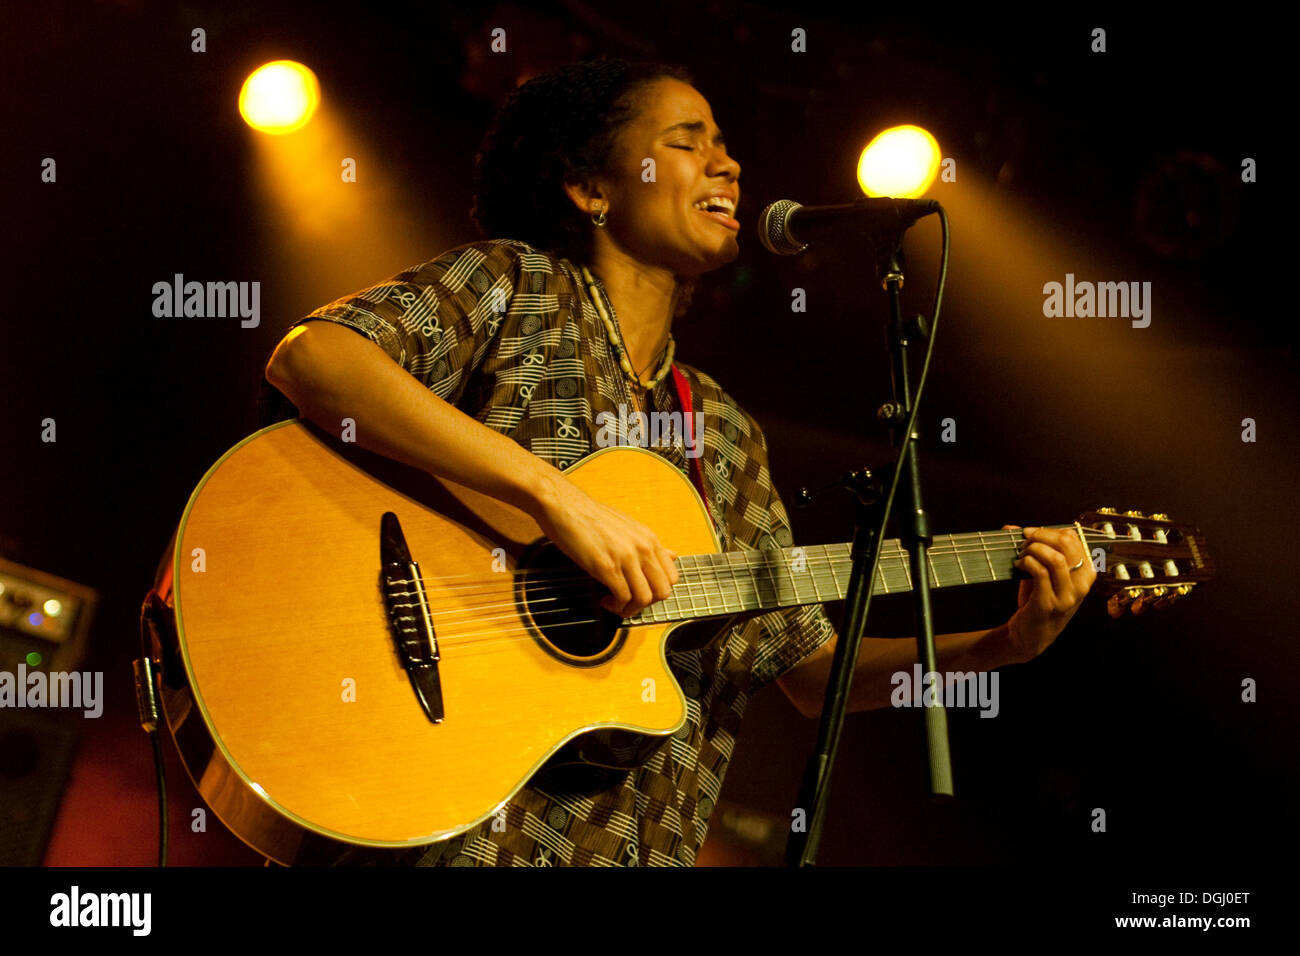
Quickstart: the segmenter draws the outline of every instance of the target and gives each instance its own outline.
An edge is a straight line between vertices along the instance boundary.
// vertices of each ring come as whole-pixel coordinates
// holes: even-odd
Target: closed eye
[[[681,145],[671,145],[670,148],[674,148],[681,149],[689,151],[693,151],[693,147],[689,146]]]

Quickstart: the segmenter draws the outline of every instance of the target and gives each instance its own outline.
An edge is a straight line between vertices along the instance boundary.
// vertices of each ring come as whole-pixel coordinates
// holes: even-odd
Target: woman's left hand
[[[1018,598],[1019,608],[1007,623],[1012,656],[1019,661],[1029,661],[1050,646],[1079,608],[1097,576],[1089,556],[1074,529],[1024,528],[1023,533],[1028,544],[1014,565],[1031,576],[1020,583]],[[1003,530],[1019,530],[1019,526],[1006,525]]]

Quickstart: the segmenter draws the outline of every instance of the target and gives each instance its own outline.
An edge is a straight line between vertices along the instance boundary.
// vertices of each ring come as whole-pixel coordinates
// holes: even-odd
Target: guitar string
[[[706,612],[715,610],[712,595],[729,588],[752,588],[756,599],[769,593],[779,600],[783,584],[769,574],[767,581],[760,582],[753,571],[758,565],[740,567],[728,565],[685,569],[684,579],[675,584],[671,597],[651,605],[673,601],[680,613],[688,601],[692,612],[699,609],[696,592],[700,592]],[[499,619],[481,613],[499,607],[504,611],[500,619],[509,620],[517,617],[514,595],[519,583],[513,580],[509,582],[493,582],[496,586],[484,590],[475,585],[462,585],[458,588],[444,588],[443,593],[459,591],[462,598],[496,598],[495,603],[468,604],[461,602],[445,609],[435,604],[430,612],[436,626],[455,628],[462,620],[446,620],[452,616],[470,614],[472,623],[491,623]],[[787,589],[799,599],[802,589],[812,588],[811,603],[821,603],[822,584],[838,600],[839,577],[851,574],[851,562],[847,556],[814,556],[807,559],[798,579],[790,578]],[[562,598],[553,594],[565,591],[544,575],[538,573],[537,578],[547,583],[529,589],[526,599],[528,606],[546,614],[546,604],[559,602]],[[879,565],[878,576],[882,593],[890,593],[890,579],[898,577],[898,569]],[[905,583],[900,581],[893,590],[898,593],[911,587],[910,572]],[[730,602],[723,594],[720,610],[730,612]],[[740,597],[741,606],[737,611],[744,609],[745,597]]]
[[[840,581],[852,571],[846,563],[832,560],[810,561],[798,579],[780,582],[774,580],[760,581],[742,574],[710,574],[706,572],[678,582],[671,597],[652,603],[649,608],[672,601],[678,612],[669,611],[670,618],[690,619],[703,602],[705,612],[716,611],[735,613],[754,608],[747,605],[747,600],[762,600],[767,597],[780,602],[784,593],[794,595],[796,603],[821,603],[842,598]],[[462,622],[489,623],[497,619],[481,613],[498,607],[506,611],[500,619],[517,618],[514,584],[491,590],[477,592],[470,596],[501,599],[495,602],[472,605],[459,604],[431,611],[437,625],[453,627]],[[886,572],[876,576],[879,581],[877,588],[881,593],[903,593],[911,588],[910,575],[900,573],[899,569],[882,569]],[[533,592],[526,597],[527,606],[544,614],[551,610],[547,604],[569,604],[560,596],[543,596]],[[733,609],[726,595],[732,591],[738,595],[739,606]],[[446,619],[467,612],[473,616],[457,620]],[[821,596],[823,583],[831,597]],[[701,591],[702,602],[696,602],[696,591]],[[721,604],[711,599],[714,595],[721,595]],[[970,583],[989,583],[985,578]],[[651,620],[637,623],[659,623]]]
[[[722,558],[724,568],[752,568],[767,567],[787,563],[785,559],[773,559],[772,555],[786,555],[791,550],[753,550],[707,553],[678,557],[712,561]],[[993,544],[992,548],[986,540],[972,547],[954,547],[946,546],[932,547],[926,552],[929,558],[957,555],[993,552],[999,553],[1008,549],[1008,545]],[[579,569],[552,572],[548,569],[525,569],[515,569],[514,576],[520,577],[553,575],[547,579],[552,581],[581,580],[591,576]],[[897,559],[910,558],[910,552],[903,550],[894,538],[885,544],[894,544],[894,549],[881,551],[881,559]],[[420,579],[427,582],[441,582],[473,577],[471,572],[451,575],[425,575]],[[1085,528],[1085,538],[1095,541],[1126,542],[1138,542],[1140,539],[1111,537],[1098,533],[1089,533]],[[803,546],[805,551],[850,548],[848,543]],[[739,566],[731,563],[732,555],[746,555],[746,563]],[[1009,542],[1017,552],[1026,539],[1013,537]],[[1162,546],[1174,546],[1174,544],[1142,539],[1140,543]],[[944,536],[954,539],[995,533],[987,532],[967,535]],[[473,581],[489,581],[493,579],[476,576]],[[751,556],[759,559],[751,561]],[[460,585],[449,585],[453,588]]]
[[[481,578],[470,583],[440,588],[443,593],[457,593],[463,597],[473,597],[479,594],[491,594],[504,589],[513,592],[520,583],[540,582],[529,587],[528,602],[532,604],[558,599],[546,595],[567,590],[564,582],[595,581],[584,573],[524,571],[507,583]],[[770,570],[785,563],[761,561],[738,564],[705,562],[695,566],[679,566],[683,575],[673,587],[673,595],[688,599],[690,589],[707,589],[727,586],[738,582],[749,584],[756,580],[755,570]],[[832,593],[838,589],[835,579],[839,572],[851,573],[852,557],[846,553],[837,555],[807,555],[802,569],[792,573],[800,576],[788,578],[792,587],[802,584],[805,576],[817,582],[828,581]],[[879,564],[877,577],[898,575],[898,565]],[[1014,549],[1008,547],[997,549],[985,549],[980,553],[1000,555],[1014,553]],[[974,583],[985,583],[989,580],[982,577],[983,572],[971,569],[978,579]],[[973,550],[966,552],[948,552],[937,555],[940,559],[960,553],[977,553]],[[898,555],[884,555],[890,563],[902,561]],[[488,606],[467,605],[464,609],[472,611]],[[946,571],[951,569],[951,563],[940,561]],[[904,567],[910,587],[910,567]],[[483,584],[498,585],[476,591]],[[777,586],[770,573],[768,584]]]
[[[439,642],[461,647],[470,643],[480,646],[497,643],[531,639],[531,630],[525,624],[515,628],[491,629],[484,631],[462,631],[452,634],[446,634],[446,629],[469,623],[482,625],[491,623],[495,620],[520,621],[512,594],[503,593],[498,596],[506,599],[498,603],[481,605],[481,609],[500,607],[509,611],[499,618],[479,616],[452,622],[445,621],[440,625],[444,630],[444,636],[438,638]],[[832,557],[827,559],[825,563],[831,570],[830,574],[820,572],[815,566],[810,573],[817,596],[807,601],[801,601],[797,587],[790,589],[795,599],[791,605],[825,603],[815,582],[826,581],[833,594],[839,587],[834,574],[835,567],[843,567],[843,561]],[[720,616],[730,616],[748,609],[743,606],[733,611],[724,597],[723,605],[716,608],[711,600],[706,600],[703,611],[691,600],[691,614],[677,620],[688,620]],[[597,619],[580,618],[556,622],[543,622],[543,626],[550,628],[573,626],[597,623]],[[687,590],[693,587],[712,588],[716,591],[722,584],[715,573],[713,582],[702,580],[684,583]],[[439,610],[432,613],[442,616],[474,610],[473,606],[460,606],[446,610]],[[543,604],[556,598],[530,598],[530,606]],[[768,582],[774,585],[769,590],[776,600],[781,600],[781,592],[774,582]],[[910,574],[905,584],[900,580],[898,594],[911,588]],[[990,549],[983,549],[1003,553],[1019,549],[1006,546]],[[888,583],[881,575],[881,593],[888,593]],[[755,597],[761,596],[763,588],[753,581]],[[683,600],[690,600],[690,595],[676,600],[680,611]],[[638,624],[672,623],[670,621],[647,621]],[[684,586],[680,581],[673,591],[677,598],[677,589]],[[620,623],[619,628],[639,625],[624,625]],[[544,609],[539,613],[543,615],[548,612]],[[518,637],[510,636],[516,633],[522,635]]]
[[[525,626],[515,628],[466,631],[438,638],[440,646],[448,641],[454,648],[458,657],[475,656],[479,653],[489,653],[504,649],[500,646],[534,639],[534,633]],[[620,624],[611,635],[611,639],[597,653],[604,653],[616,632],[631,627],[678,624],[688,621],[734,617],[737,611],[714,608],[708,614],[697,609],[690,617],[658,622],[642,622],[638,624]],[[596,623],[593,619],[544,623],[548,632],[557,628]],[[815,599],[796,603],[792,606],[803,604],[826,603]],[[518,614],[509,615],[509,620],[518,621]]]
[[[747,575],[752,578],[759,569],[770,573],[777,567],[785,568],[786,560],[773,560],[773,551],[749,551],[745,552],[723,552],[727,556],[722,562],[706,560],[720,557],[716,554],[684,556],[694,562],[693,566],[678,565],[691,580],[679,580],[674,589],[706,588],[714,584],[721,585],[724,577],[732,581]],[[530,601],[538,601],[549,592],[563,591],[569,582],[594,581],[588,574],[577,568],[563,571],[528,569],[516,571],[510,579],[512,589],[518,583],[538,582],[530,588]],[[928,553],[932,572],[938,574],[935,558],[949,570],[953,556],[980,554],[988,557],[994,554],[1020,553],[1020,538],[1013,543],[972,548],[933,547]],[[808,560],[827,562],[832,574],[838,569],[851,570],[852,559],[846,545],[809,546],[809,551],[822,552],[805,555],[805,572]],[[490,585],[484,593],[496,592],[499,578],[477,577],[459,584],[441,585],[443,592],[461,592],[463,597],[474,597],[475,589]],[[878,572],[897,572],[889,563],[901,562],[908,573],[908,587],[911,587],[909,553],[900,549],[882,554]],[[467,574],[423,577],[421,581],[439,583],[451,580],[469,578]],[[975,583],[984,583],[981,569],[971,569],[978,579]],[[965,578],[966,568],[958,558],[957,571]],[[733,556],[745,555],[738,564]],[[704,579],[709,575],[713,575],[713,582]],[[834,549],[836,553],[827,553],[824,549]],[[465,610],[475,610],[470,604]]]
[[[728,557],[722,562],[699,560],[717,558],[716,554],[684,556],[697,562],[693,567],[680,566],[692,580],[679,580],[674,590],[723,584],[720,576],[735,579],[746,573],[750,574],[759,569],[770,571],[775,567],[786,565],[786,561],[772,559],[773,551],[749,551],[745,552],[723,552]],[[520,580],[542,582],[531,588],[530,600],[538,600],[549,591],[563,590],[563,585],[555,582],[594,580],[579,569],[560,571],[522,569],[511,576],[511,589]],[[805,556],[805,571],[808,559],[816,563],[825,562],[834,571],[841,568],[851,569],[851,555],[844,550],[848,545],[808,546],[814,553]],[[950,570],[951,562],[942,561],[958,555],[982,554],[988,556],[1020,551],[1018,540],[1015,547],[1012,543],[975,548],[934,548],[927,554],[931,558],[939,558]],[[445,585],[440,590],[471,592],[485,584],[497,585],[499,577],[488,578],[479,577],[461,584]],[[911,556],[901,548],[881,555],[886,562],[902,561]],[[468,578],[468,574],[441,576],[422,576],[423,582],[438,582]],[[744,555],[745,559],[737,564],[732,555]],[[965,567],[958,561],[958,572],[964,575]],[[714,583],[703,579],[710,573],[714,578]],[[880,570],[896,571],[881,563]],[[972,569],[978,578],[983,571]],[[489,587],[486,593],[496,591],[497,587]],[[910,587],[910,562],[904,566],[909,572]],[[834,554],[822,549],[834,549]]]
[[[534,631],[521,624],[517,627],[499,628],[490,628],[482,630],[461,630],[454,634],[439,637],[440,646],[445,643],[456,649],[457,656],[482,652],[487,653],[499,649],[501,645],[534,638]],[[740,612],[727,607],[712,607],[704,609],[695,608],[690,615],[674,620],[643,622],[636,624],[619,624],[610,635],[612,641],[613,634],[630,627],[674,624],[692,620],[731,617]],[[543,619],[542,624],[549,633],[556,629],[596,623],[595,619],[588,619],[548,622]],[[815,599],[791,602],[791,606],[825,602]],[[516,613],[507,615],[506,620],[513,622],[521,621]],[[480,625],[491,621],[481,619],[474,622]]]

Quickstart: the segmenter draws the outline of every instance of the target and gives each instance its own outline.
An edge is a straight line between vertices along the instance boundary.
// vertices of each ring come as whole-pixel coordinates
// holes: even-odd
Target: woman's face
[[[734,218],[739,199],[739,164],[729,157],[707,100],[690,85],[671,78],[661,78],[642,91],[637,115],[621,133],[611,174],[599,183],[607,204],[609,237],[627,253],[647,264],[662,266],[681,276],[692,276],[726,265],[739,254],[738,238],[739,222]],[[695,206],[707,198],[729,198],[733,202],[728,212],[705,212]]]

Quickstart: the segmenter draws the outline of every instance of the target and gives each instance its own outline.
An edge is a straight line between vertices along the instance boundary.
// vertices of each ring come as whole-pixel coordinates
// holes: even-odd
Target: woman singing
[[[700,412],[701,430],[653,448],[699,489],[725,551],[766,550],[793,544],[787,515],[769,476],[767,445],[759,425],[708,374],[676,360],[672,321],[708,321],[686,311],[696,277],[729,264],[738,254],[741,165],[729,154],[708,102],[679,68],[602,59],[534,78],[515,90],[490,126],[477,159],[473,217],[485,237],[316,310],[295,326],[276,349],[265,375],[306,417],[333,431],[344,417],[355,419],[358,445],[507,502],[531,516],[552,541],[609,592],[604,607],[626,618],[669,595],[679,576],[674,556],[649,527],[595,500],[564,476],[565,470],[606,443],[611,422],[627,422],[630,412]],[[687,724],[631,771],[608,773],[578,788],[558,776],[534,778],[494,817],[422,854],[427,865],[692,865],[703,841],[748,699],[775,680],[803,714],[818,714],[836,635],[820,605],[810,605],[727,622],[705,647],[668,653],[669,664],[687,699]],[[997,629],[938,637],[941,667],[972,672],[1032,658],[1052,642],[1080,604],[1095,575],[1072,534],[1035,528],[1020,567],[1028,573],[1016,615]],[[893,672],[912,669],[913,642],[866,639],[861,650],[851,707],[864,709],[888,705]]]

